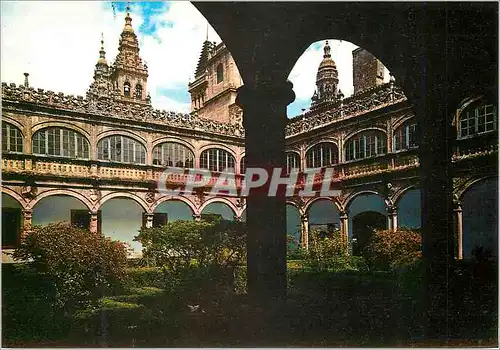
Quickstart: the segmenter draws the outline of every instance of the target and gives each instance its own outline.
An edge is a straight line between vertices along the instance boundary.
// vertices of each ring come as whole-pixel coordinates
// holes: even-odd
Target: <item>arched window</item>
[[[23,137],[21,131],[15,126],[9,123],[2,122],[2,152],[12,152],[23,153]]]
[[[138,84],[137,84],[135,88],[135,98],[141,100],[142,98],[142,85]]]
[[[247,160],[245,155],[244,158],[243,156],[240,162],[240,174],[245,174],[246,170],[246,166]]]
[[[98,143],[98,159],[100,160],[128,163],[145,164],[146,162],[146,149],[141,143],[129,137],[118,135],[114,135],[101,139]]]
[[[153,165],[171,166],[175,167],[186,168],[194,168],[194,155],[192,151],[187,147],[181,144],[172,142],[165,142],[154,147],[153,152]]]
[[[416,132],[416,123],[413,121],[409,121],[404,124],[396,129],[394,133],[393,144],[394,142],[394,151],[398,151],[417,147]]]
[[[336,145],[328,142],[324,142],[316,145],[307,151],[306,156],[306,168],[319,168],[339,163],[338,162],[338,149]]]
[[[217,66],[216,70],[217,76],[217,84],[218,84],[223,81],[224,71],[223,66],[221,63]]]
[[[350,161],[355,160],[372,157],[386,153],[386,136],[383,132],[379,131],[372,130],[360,133],[359,133],[352,137],[346,142],[345,151],[345,156],[346,161]]]
[[[32,146],[33,154],[57,156],[75,158],[88,159],[90,146],[88,140],[81,134],[73,130],[59,127],[49,127],[38,131],[33,135],[32,142]]]
[[[292,169],[300,170],[300,157],[297,153],[293,152],[290,152],[286,153],[286,164],[287,174],[291,173]]]
[[[497,130],[497,111],[495,106],[491,104],[486,104],[481,102],[479,103],[474,103],[467,107],[461,114],[459,118],[459,123],[458,138],[466,138],[485,133],[491,132]]]
[[[235,164],[235,159],[228,151],[221,149],[216,148],[212,148],[207,150],[203,151],[200,157],[200,168],[220,172],[232,169],[234,172]]]
[[[124,96],[130,97],[130,94],[131,86],[129,82],[125,82],[124,85]]]

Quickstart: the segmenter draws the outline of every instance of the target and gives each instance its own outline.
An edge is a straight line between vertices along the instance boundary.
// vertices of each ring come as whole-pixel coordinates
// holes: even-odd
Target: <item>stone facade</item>
[[[166,144],[181,145],[183,150],[193,155],[191,168],[204,167],[201,160],[206,150],[221,150],[234,160],[236,185],[240,189],[243,177],[245,131],[242,126],[242,109],[235,104],[236,90],[242,83],[236,64],[224,44],[204,43],[193,82],[188,85],[193,107],[190,115],[153,109],[147,94],[147,67],[139,56],[139,49],[130,18],[128,14],[120,42],[120,50],[114,64],[108,66],[103,46],[100,51],[93,82],[86,97],[67,95],[30,87],[28,80],[21,86],[2,84],[2,129],[8,130],[9,140],[4,137],[2,163],[2,193],[18,202],[21,228],[20,234],[30,229],[32,212],[42,199],[52,196],[63,195],[76,198],[88,209],[89,229],[98,232],[100,224],[99,212],[106,201],[116,198],[126,198],[135,201],[147,217],[145,225],[152,226],[155,212],[162,203],[177,201],[186,204],[195,219],[199,219],[206,206],[221,202],[230,209],[234,219],[245,220],[245,198],[209,195],[206,188],[190,196],[170,196],[159,193],[157,184],[166,164],[157,164],[156,148]],[[353,54],[355,95],[345,98],[337,88],[336,66],[330,55],[327,43],[323,62],[318,69],[316,93],[311,111],[289,119],[286,126],[286,143],[287,165],[299,169],[299,187],[304,186],[306,169],[332,167],[334,171],[330,181],[331,188],[342,190],[342,196],[329,198],[290,197],[287,202],[299,213],[301,243],[307,247],[307,233],[311,224],[310,209],[320,201],[328,201],[338,217],[338,226],[346,237],[353,238],[355,202],[358,197],[376,196],[382,203],[380,208],[389,228],[396,229],[398,225],[398,206],[407,192],[418,187],[419,181],[418,139],[415,118],[408,100],[392,78],[388,84],[381,84],[380,62],[364,50],[357,49]],[[494,126],[485,132],[457,139],[453,160],[455,169],[455,191],[458,202],[470,186],[489,176],[496,176],[497,138],[496,106],[493,106]],[[49,129],[72,130],[89,143],[88,156],[78,157],[53,156],[49,148],[45,153],[36,152],[33,144],[37,133]],[[144,161],[135,162],[104,159],[98,145],[114,135],[134,141],[134,148],[144,146]],[[461,116],[467,113],[468,108],[490,104],[475,97],[467,99],[456,111],[455,128],[460,135]],[[168,178],[168,185],[177,186],[185,181],[184,175]],[[323,172],[313,180],[318,183],[322,180]],[[140,93],[134,94],[136,85],[141,85]],[[125,83],[129,83],[129,97],[126,93]],[[11,141],[18,135],[22,142]]]

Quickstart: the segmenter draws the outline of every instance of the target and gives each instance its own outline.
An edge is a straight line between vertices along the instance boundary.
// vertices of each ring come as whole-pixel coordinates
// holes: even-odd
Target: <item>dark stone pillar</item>
[[[286,295],[286,230],[285,191],[278,191],[277,197],[268,197],[266,188],[250,189],[247,201],[247,216],[246,223],[248,231],[247,242],[247,287],[250,295],[261,302],[271,302],[275,300],[282,300]],[[269,175],[268,186],[272,173],[272,168],[285,166],[285,140],[286,106],[294,100],[295,96],[290,82],[282,83],[262,83],[251,86],[243,86],[239,88],[236,102],[243,110],[243,123],[245,130],[245,143],[247,162],[247,168],[258,167],[268,169]]]
[[[453,201],[451,163],[452,147],[452,133],[450,117],[454,112],[446,107],[449,102],[445,86],[445,79],[439,81],[438,77],[429,75],[424,77],[429,83],[425,88],[424,96],[416,107],[419,120],[421,135],[420,154],[421,210],[421,222],[424,264],[425,268],[424,281],[424,330],[426,338],[447,338],[450,333],[452,311],[450,303],[452,290],[454,254]]]

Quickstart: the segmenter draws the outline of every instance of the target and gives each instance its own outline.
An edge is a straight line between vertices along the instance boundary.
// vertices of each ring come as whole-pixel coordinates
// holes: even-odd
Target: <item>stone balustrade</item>
[[[34,156],[27,154],[14,154],[4,153],[2,160],[2,174],[15,174],[44,177],[49,176],[79,178],[86,178],[130,182],[158,182],[165,169],[157,166],[124,164],[115,164],[89,160],[55,159],[51,157]],[[355,178],[375,176],[379,174],[396,171],[401,171],[419,167],[418,155],[413,151],[389,154],[367,159],[338,164],[333,167],[332,183]],[[197,174],[195,180],[186,168],[184,174],[172,173],[167,176],[166,181],[167,185],[178,186],[183,185],[190,181],[202,181],[202,174]],[[454,155],[453,162],[492,154],[498,151],[497,147],[491,149],[470,151],[462,154]],[[235,174],[233,178],[227,177],[224,184],[235,184],[237,188],[241,187],[245,175]],[[324,177],[324,170],[316,174],[314,180],[314,186],[320,186]],[[207,181],[207,188],[215,185],[218,179],[218,173],[213,173]],[[301,172],[298,177],[298,187],[303,188],[306,184],[306,178],[305,173]]]

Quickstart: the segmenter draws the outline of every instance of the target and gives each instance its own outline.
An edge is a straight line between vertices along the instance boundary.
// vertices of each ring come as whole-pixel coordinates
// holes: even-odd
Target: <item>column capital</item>
[[[348,214],[346,210],[343,210],[339,211],[339,218],[342,219],[346,219],[348,218]]]
[[[308,219],[308,214],[301,214],[301,221],[304,222],[308,222],[309,218]]]
[[[194,220],[197,221],[201,221],[201,214],[194,214],[192,215]]]
[[[288,80],[282,83],[278,82],[262,82],[255,85],[243,85],[237,89],[237,95],[235,103],[244,110],[245,106],[254,105],[257,100],[260,104],[265,103],[271,103],[287,105],[291,103],[295,100],[295,94],[293,90],[293,84]]]

